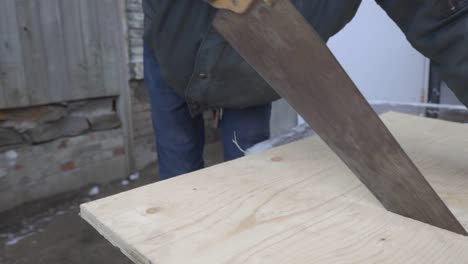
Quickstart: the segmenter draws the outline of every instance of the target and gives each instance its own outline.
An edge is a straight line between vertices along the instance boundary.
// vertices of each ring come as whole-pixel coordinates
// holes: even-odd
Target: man
[[[203,167],[203,120],[199,113],[207,109],[223,109],[224,114],[220,124],[225,151],[225,160],[233,159],[242,156],[241,148],[246,148],[269,137],[270,102],[279,97],[270,87],[226,42],[212,27],[212,21],[217,11],[202,0],[144,0],[145,22],[145,77],[151,98],[153,121],[157,140],[161,179],[164,179],[195,170]],[[468,0],[378,0],[377,2],[398,25],[406,35],[413,46],[432,60],[447,83],[464,104],[468,105]],[[344,27],[356,13],[361,0],[292,0],[294,4],[325,41]]]
[[[145,81],[150,95],[152,120],[156,136],[156,141],[159,164],[160,179],[164,180],[182,174],[204,168],[203,154],[204,144],[204,120],[201,112],[207,108],[201,105],[203,101],[189,101],[171,88],[161,76],[161,69],[149,48],[145,46],[144,55]],[[258,104],[239,109],[233,108],[219,108],[223,105],[212,104],[212,108],[218,108],[217,117],[219,124],[224,150],[224,160],[231,160],[243,156],[242,149],[246,149],[255,144],[269,138],[270,134],[269,123],[270,119],[271,103],[267,100]],[[208,77],[198,77],[203,79]]]

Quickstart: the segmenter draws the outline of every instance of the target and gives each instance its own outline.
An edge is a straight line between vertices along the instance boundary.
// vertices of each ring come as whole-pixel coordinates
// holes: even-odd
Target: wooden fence
[[[11,108],[98,97],[120,95],[126,69],[125,41],[122,0],[0,0],[0,108]]]

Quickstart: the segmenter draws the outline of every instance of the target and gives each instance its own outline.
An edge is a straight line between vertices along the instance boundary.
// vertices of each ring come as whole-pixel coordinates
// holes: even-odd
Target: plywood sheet
[[[117,246],[136,263],[158,263],[162,264],[183,263],[293,263],[468,263],[468,238],[393,214],[385,211],[370,193],[318,137],[308,139],[248,157],[83,205],[81,209],[82,216],[112,243]],[[464,125],[399,114],[392,113],[383,115],[384,121],[435,189],[464,226],[468,228],[468,126]]]

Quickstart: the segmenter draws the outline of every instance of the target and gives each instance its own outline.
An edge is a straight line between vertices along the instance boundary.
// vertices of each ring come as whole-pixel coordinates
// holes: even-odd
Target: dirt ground
[[[81,190],[25,205],[10,211],[0,214],[0,264],[84,264],[101,264],[105,263],[120,264],[132,264],[118,249],[114,247],[83,220],[79,216],[79,204],[97,199],[158,181],[157,164],[152,164],[139,173],[137,177],[110,183],[104,186],[90,186]],[[221,162],[222,154],[222,148],[219,143],[207,146],[205,156],[206,165],[211,165]]]

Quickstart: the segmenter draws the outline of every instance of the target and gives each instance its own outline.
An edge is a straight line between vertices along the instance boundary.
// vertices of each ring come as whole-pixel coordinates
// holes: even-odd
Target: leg
[[[204,124],[201,116],[192,119],[185,101],[170,88],[161,77],[158,63],[149,48],[145,47],[144,54],[144,59],[145,81],[150,97],[152,121],[154,127],[160,171],[160,179],[164,180],[182,174],[203,168]]]
[[[238,147],[244,150],[262,141],[269,139],[270,135],[270,128],[271,104],[264,105],[256,106],[243,109],[225,109],[224,111],[222,120],[220,126],[222,139],[224,147],[224,159],[227,161],[241,157],[245,154]],[[239,147],[234,144],[233,142],[234,138],[237,142]]]
[[[399,26],[406,35],[411,44],[423,54],[431,59],[440,71],[442,77],[463,103],[468,106],[468,1],[464,0],[376,0],[377,2]]]

